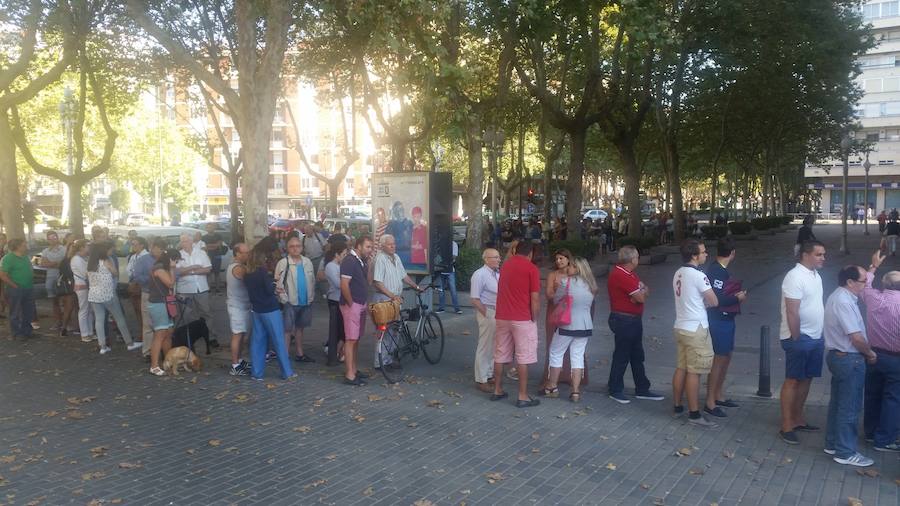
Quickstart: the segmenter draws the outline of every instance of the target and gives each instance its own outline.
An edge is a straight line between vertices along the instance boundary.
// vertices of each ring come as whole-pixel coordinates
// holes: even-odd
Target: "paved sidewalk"
[[[862,442],[862,451],[877,461],[868,475],[836,464],[821,452],[823,434],[802,434],[802,445],[787,446],[777,438],[778,400],[755,398],[759,325],[772,326],[773,392],[776,396],[784,372],[777,340],[780,277],[793,263],[790,256],[795,231],[740,244],[734,274],[754,288],[738,322],[738,347],[729,383],[730,395],[743,404],[715,430],[698,429],[670,416],[670,400],[619,405],[604,396],[612,338],[605,323],[607,296],[600,294],[595,335],[589,347],[591,382],[581,405],[550,398],[534,409],[520,410],[507,401],[493,403],[472,387],[471,364],[477,332],[470,308],[462,315],[442,314],[447,337],[444,359],[433,367],[420,358],[409,366],[411,382],[390,386],[375,375],[369,386],[358,388],[340,384],[341,369],[325,367],[320,345],[327,325],[324,307],[316,308],[308,352],[320,362],[298,366],[300,381],[280,382],[273,364],[264,383],[227,376],[225,350],[206,358],[204,372],[163,379],[147,376],[145,362],[116,342],[112,353],[102,357],[76,338],[41,337],[28,341],[9,341],[7,328],[0,330],[0,404],[6,408],[0,416],[0,504],[645,504],[846,504],[851,496],[866,504],[900,505],[900,461],[897,454],[878,453]],[[673,364],[671,277],[679,262],[671,256],[667,263],[639,268],[639,274],[654,292],[645,322],[648,370],[655,389],[669,397]],[[836,256],[838,226],[821,226],[815,232],[830,248],[825,270],[826,294],[834,288],[837,268],[850,261]],[[827,377],[815,381],[808,419],[824,426]],[[850,258],[865,265],[877,238],[861,236],[861,225],[851,244],[858,248]],[[371,366],[373,343],[363,342],[361,364]],[[900,265],[893,257],[885,265]],[[215,317],[216,327],[227,320]]]

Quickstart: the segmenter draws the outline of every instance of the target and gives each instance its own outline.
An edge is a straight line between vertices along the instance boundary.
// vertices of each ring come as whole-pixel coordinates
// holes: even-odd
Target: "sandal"
[[[545,397],[552,398],[557,398],[559,395],[559,391],[558,387],[548,388],[545,387],[539,390],[538,394]]]
[[[574,403],[577,403],[581,401],[581,393],[579,392],[572,392],[569,397],[570,401]]]
[[[517,400],[516,405],[517,408],[524,408],[536,406],[540,405],[540,400],[529,397],[529,400]]]
[[[163,370],[159,367],[152,367],[149,371],[150,374],[156,376],[165,376],[166,374],[164,370]]]

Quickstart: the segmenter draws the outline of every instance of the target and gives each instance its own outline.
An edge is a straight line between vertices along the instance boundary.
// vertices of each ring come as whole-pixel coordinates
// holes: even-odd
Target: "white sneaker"
[[[128,351],[132,351],[143,348],[143,343],[139,342],[133,342],[132,344],[128,345],[127,349]]]
[[[39,323],[37,322],[31,322],[31,326],[33,330],[38,330],[41,328]]]
[[[823,451],[825,454],[833,456],[836,454],[836,449],[824,448]]]
[[[81,341],[85,343],[89,343],[93,341],[94,340],[94,336],[93,336],[87,335],[89,336],[83,336],[81,337]]]
[[[101,356],[102,355],[111,352],[111,348],[107,346],[103,347],[102,347],[99,352]]]
[[[709,428],[713,428],[718,427],[718,424],[712,421],[708,420],[705,416],[701,415],[700,417],[696,418],[688,418],[688,423],[699,426]]]
[[[859,467],[867,467],[873,465],[874,461],[870,458],[864,456],[858,453],[857,453],[846,458],[834,457],[834,461],[840,464],[849,465]]]

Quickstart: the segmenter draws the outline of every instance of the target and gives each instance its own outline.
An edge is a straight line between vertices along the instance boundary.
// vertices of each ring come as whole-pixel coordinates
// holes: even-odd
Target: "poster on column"
[[[372,205],[376,245],[383,234],[390,234],[395,238],[398,255],[408,273],[427,274],[429,270],[430,239],[428,217],[430,216],[429,173],[423,172],[402,172],[398,173],[373,173],[373,190]]]

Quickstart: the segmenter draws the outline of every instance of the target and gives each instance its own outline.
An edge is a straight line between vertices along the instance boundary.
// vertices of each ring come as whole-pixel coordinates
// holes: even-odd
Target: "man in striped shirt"
[[[866,366],[864,413],[864,432],[867,440],[874,440],[874,448],[878,451],[900,452],[898,441],[900,434],[900,271],[891,271],[882,276],[882,290],[873,288],[874,273],[885,258],[879,251],[875,251],[866,276],[865,287],[860,296],[865,304],[869,344],[877,356],[876,362]]]

